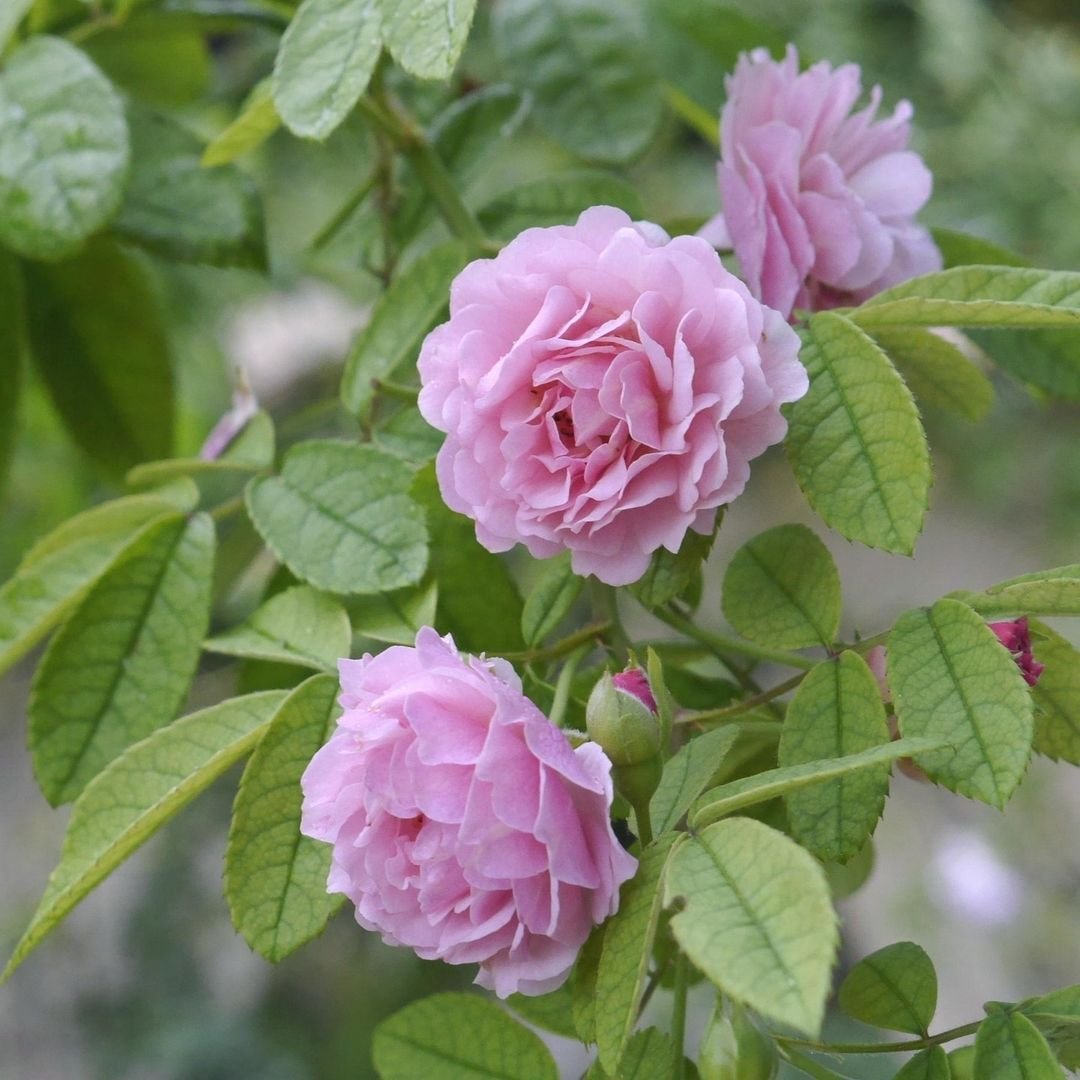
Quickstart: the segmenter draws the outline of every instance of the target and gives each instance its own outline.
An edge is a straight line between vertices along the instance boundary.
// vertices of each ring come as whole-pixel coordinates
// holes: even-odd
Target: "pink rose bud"
[[[657,704],[651,689],[647,676],[641,668],[633,667],[612,676],[612,683],[617,690],[633,695],[652,713],[658,713]]]
[[[413,948],[421,958],[481,966],[476,982],[504,998],[514,992],[541,995],[562,985],[592,928],[617,910],[620,884],[634,875],[636,862],[615,839],[609,817],[613,794],[609,760],[594,742],[573,749],[565,736],[522,693],[520,681],[507,661],[461,656],[450,639],[422,627],[413,647],[394,646],[374,657],[340,661],[342,715],[333,736],[316,754],[302,777],[304,834],[334,845],[327,891],[344,893],[354,904],[359,925],[380,932],[385,943]]]
[[[589,208],[573,226],[526,229],[493,259],[474,261],[459,274],[450,291],[450,319],[427,336],[419,356],[421,414],[447,436],[437,458],[438,483],[448,506],[475,519],[478,540],[491,551],[505,551],[520,541],[538,559],[570,550],[574,572],[620,586],[640,579],[657,549],[677,552],[688,530],[709,533],[718,508],[738,497],[748,480],[750,462],[787,432],[780,405],[800,399],[809,387],[796,336],[781,316],[758,303],[705,240],[687,235],[671,239],[655,225],[633,223],[620,209]]]
[[[912,105],[902,100],[889,118],[875,120],[882,94],[876,85],[864,110],[851,112],[861,93],[860,69],[851,63],[835,69],[821,61],[800,74],[797,50],[790,45],[783,61],[773,61],[764,48],[741,56],[733,75],[727,78],[727,100],[721,116],[721,160],[719,171],[724,226],[753,294],[788,318],[795,307],[815,310],[860,302],[913,276],[940,269],[943,261],[927,230],[913,220],[930,195],[933,177],[919,156],[908,149]],[[717,222],[709,232],[723,235]]]
[[[644,673],[632,669],[614,676],[605,673],[593,688],[586,706],[586,723],[590,738],[600,745],[615,766],[635,765],[658,756],[662,741],[661,725],[652,693]]]
[[[1034,687],[1046,666],[1037,661],[1033,655],[1029,624],[1026,616],[1018,619],[987,623],[994,632],[1003,646],[1011,652],[1025,680],[1030,685]]]

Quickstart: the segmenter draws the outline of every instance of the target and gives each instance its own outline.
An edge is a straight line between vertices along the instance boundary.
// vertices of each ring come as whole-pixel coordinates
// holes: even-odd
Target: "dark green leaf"
[[[895,1080],[949,1080],[952,1076],[948,1054],[941,1046],[934,1046],[917,1054],[909,1060],[896,1075]]]
[[[717,728],[690,739],[666,764],[659,784],[650,801],[650,815],[655,835],[660,836],[674,828],[692,804],[705,790],[738,736],[738,728],[729,726]]]
[[[540,643],[553,632],[566,615],[579,595],[585,580],[573,574],[568,554],[546,561],[537,580],[525,601],[522,613],[522,635],[526,646],[532,648]]]
[[[834,660],[826,661],[811,670],[799,686],[787,710],[778,751],[778,763],[784,768],[826,758],[841,758],[888,743],[890,738],[878,682],[863,658],[847,650]],[[868,769],[787,795],[785,801],[794,836],[815,855],[824,860],[846,862],[865,846],[881,815],[888,790],[890,765],[887,761],[878,768]]]
[[[435,625],[438,592],[437,583],[429,573],[418,585],[405,589],[357,597],[349,601],[348,610],[355,636],[392,644],[412,645],[420,627]]]
[[[247,488],[247,506],[257,529],[280,560],[300,578],[326,591],[346,594],[380,592],[416,583],[423,576],[428,556],[423,514],[407,493],[414,475],[406,464],[371,447],[329,440],[315,440],[295,445],[286,455],[280,476],[257,478]]]
[[[599,965],[603,949],[605,924],[595,927],[579,953],[569,980],[571,992],[571,1008],[575,1029],[580,1040],[590,1044],[596,1042],[596,987]]]
[[[824,521],[848,538],[895,553],[910,554],[921,531],[928,503],[930,467],[926,438],[911,394],[886,356],[870,338],[841,314],[826,312],[811,317],[800,356],[812,379],[808,395],[790,407],[790,429],[786,445],[800,486]]]
[[[975,333],[972,338],[986,351],[996,365],[1019,381],[1054,397],[1072,401],[1080,400],[1080,331],[1064,329],[1038,329],[1034,330],[995,330]]]
[[[571,989],[569,983],[565,983],[556,990],[540,996],[528,996],[518,993],[512,994],[507,1000],[507,1005],[531,1024],[569,1039],[577,1039],[578,1035],[574,1024]]]
[[[1042,625],[1037,627],[1033,650],[1037,661],[1046,666],[1031,692],[1036,707],[1034,745],[1036,751],[1057,760],[1064,760],[1080,766],[1080,652],[1069,641]]]
[[[390,53],[405,71],[419,78],[444,80],[450,77],[466,43],[476,6],[476,0],[412,0],[408,4],[395,0],[378,0],[381,6],[383,34]]]
[[[76,258],[48,267],[27,268],[27,293],[31,352],[55,405],[76,443],[105,469],[121,474],[141,461],[168,457],[172,449],[174,418],[174,393],[169,346],[153,286],[144,267],[114,244],[98,238]]]
[[[206,514],[187,519],[172,516],[146,529],[100,578],[51,644],[35,676],[30,703],[30,745],[35,772],[44,794],[54,805],[74,799],[94,776],[128,747],[171,721],[186,697],[196,666],[209,615],[214,549],[214,526]]]
[[[925,1036],[936,1010],[938,988],[936,973],[932,962],[922,947],[910,942],[900,942],[881,949],[860,961],[848,974],[839,990],[839,1004],[847,1014],[873,1026]]]
[[[125,198],[113,227],[118,234],[168,258],[223,265],[232,264],[260,265],[265,257],[261,207],[250,181],[233,165],[206,170],[201,163],[204,143],[171,119],[142,109],[129,110],[133,156],[131,172]]]
[[[692,530],[687,531],[678,552],[674,554],[663,547],[654,552],[644,576],[630,587],[634,596],[647,608],[659,607],[691,590],[700,578],[703,565],[710,555],[721,518],[719,513],[716,528],[706,535]]]
[[[993,1008],[977,1030],[975,1045],[974,1080],[1062,1080],[1063,1073],[1043,1035],[1027,1017],[1017,1012],[1007,1012],[999,1008]]]
[[[554,1060],[540,1039],[499,1007],[477,995],[445,992],[415,1001],[375,1027],[373,1061],[382,1080],[514,1080],[557,1080],[558,1075]]]
[[[942,599],[930,609],[916,609],[903,615],[890,634],[888,645],[888,674],[901,730],[905,736],[925,736],[949,742],[950,748],[918,756],[917,763],[936,781],[957,792],[1001,808],[1008,801],[1028,767],[1033,735],[1032,698],[1011,654],[1003,648],[995,635],[969,607],[953,599]]]
[[[1030,264],[1023,257],[991,241],[955,230],[936,227],[931,230],[934,240],[942,255],[945,269],[950,269],[958,266],[975,265],[1025,266]]]
[[[185,717],[151,735],[112,762],[89,786],[73,807],[59,864],[49,879],[44,895],[1,978],[6,978],[77,903],[161,827],[251,750],[285,694],[274,691],[231,700]]]
[[[632,1034],[619,1062],[615,1075],[620,1080],[654,1080],[667,1074],[671,1067],[674,1057],[674,1045],[670,1035],[653,1026]],[[693,1068],[688,1063],[684,1066],[688,1069]],[[687,1077],[694,1075],[690,1072],[686,1072]]]
[[[493,13],[493,28],[496,44],[507,77],[535,96],[537,120],[558,140],[584,158],[600,162],[624,163],[638,156],[648,146],[661,118],[663,106],[661,90],[650,51],[634,10],[628,3],[599,0],[502,0]]]
[[[753,641],[784,649],[796,649],[817,644],[830,645],[837,635],[841,611],[841,586],[835,563],[822,541],[807,527],[800,525],[781,525],[760,534],[743,545],[732,559],[725,574],[723,588],[723,607],[726,618],[741,635]]]
[[[248,762],[235,801],[225,864],[225,893],[236,928],[255,951],[275,963],[320,933],[342,899],[326,891],[332,848],[300,834],[302,773],[333,730],[336,714],[337,679],[328,675],[315,675],[293,691],[278,708]]]
[[[63,39],[41,36],[30,39],[11,54],[0,73],[0,242],[23,256],[39,259],[58,259],[74,253],[89,236],[107,222],[118,207],[129,160],[128,135],[121,100],[109,82],[86,55]]]
[[[0,493],[6,480],[18,428],[20,393],[24,377],[24,367],[27,351],[25,312],[22,276],[17,259],[0,250],[0,469]]]

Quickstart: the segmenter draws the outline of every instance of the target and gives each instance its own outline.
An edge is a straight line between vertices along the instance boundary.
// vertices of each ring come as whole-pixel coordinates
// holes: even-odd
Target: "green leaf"
[[[626,1047],[614,1075],[620,1080],[655,1080],[668,1074],[674,1057],[674,1046],[671,1036],[655,1027],[650,1027],[633,1034]]]
[[[235,699],[192,714],[156,732],[113,761],[87,788],[73,807],[59,863],[50,878],[43,897],[1,978],[5,979],[77,903],[161,827],[253,748],[265,725],[285,696],[283,692],[273,691]]]
[[[108,240],[96,239],[76,258],[48,267],[27,267],[29,332],[32,355],[68,431],[81,448],[105,469],[121,474],[142,460],[168,457],[172,449],[174,418],[174,393],[169,344],[154,289],[145,267]]]
[[[644,576],[629,587],[635,598],[647,608],[661,607],[694,587],[695,583],[700,580],[703,565],[710,555],[721,519],[718,513],[716,527],[706,535],[691,529],[686,532],[678,553],[673,553],[664,548],[658,549],[653,555]]]
[[[434,248],[419,257],[395,279],[376,303],[369,323],[361,332],[347,357],[341,390],[342,401],[350,412],[359,415],[366,412],[376,393],[375,382],[391,377],[405,364],[415,365],[422,339],[448,307],[450,283],[468,260],[467,247],[461,241],[450,241]]]
[[[476,0],[412,0],[408,4],[395,0],[379,0],[382,13],[382,27],[387,47],[394,59],[406,71],[417,78],[443,80],[450,78],[465,45],[476,9]]]
[[[664,111],[661,89],[650,50],[630,4],[588,0],[504,0],[493,11],[493,33],[505,74],[518,86],[534,94],[537,119],[559,141],[583,158],[599,162],[626,163],[641,154],[649,144]]]
[[[167,117],[140,108],[129,111],[133,155],[131,173],[124,200],[113,227],[119,235],[169,259],[221,265],[261,265],[265,259],[261,206],[250,180],[233,165],[209,170],[201,165],[203,142]]]
[[[310,587],[301,585],[278,593],[261,606],[241,625],[206,640],[203,647],[212,652],[336,672],[338,659],[349,656],[352,636],[348,615],[338,602]]]
[[[930,230],[934,240],[942,255],[946,270],[959,266],[976,265],[1026,266],[1030,264],[1023,257],[991,241],[962,232],[944,228],[936,227]]]
[[[0,491],[2,491],[9,469],[19,423],[19,407],[27,349],[25,318],[25,303],[22,276],[18,262],[13,256],[0,250],[0,368],[3,372],[3,379],[0,383]]]
[[[644,209],[637,191],[621,179],[599,171],[578,170],[554,175],[531,181],[504,192],[489,201],[478,213],[480,224],[488,234],[509,241],[526,228],[574,223],[583,210],[596,205],[609,205],[619,207],[636,219],[644,217]]]
[[[893,1080],[950,1080],[952,1075],[947,1052],[940,1046],[933,1046],[913,1056],[901,1069]]]
[[[349,601],[348,608],[354,635],[390,644],[413,645],[419,628],[436,624],[438,588],[435,579],[428,574],[418,585],[405,589],[354,598]]]
[[[1007,580],[976,593],[962,592],[953,594],[981,614],[992,618],[1007,615],[1037,614],[1042,615],[1080,615],[1080,563],[1036,572]]]
[[[995,1007],[980,1025],[976,1035],[974,1073],[975,1080],[1061,1080],[1063,1073],[1043,1035],[1027,1017],[1017,1012],[1008,1012]]]
[[[864,660],[854,652],[845,651],[835,660],[826,661],[813,668],[799,686],[787,710],[778,751],[778,762],[781,767],[797,766],[820,759],[845,757],[889,743],[890,738],[879,684]],[[877,768],[868,769],[788,795],[785,801],[794,837],[820,859],[845,862],[862,850],[881,816],[889,786],[890,765],[886,762]]]
[[[1035,705],[1035,730],[1033,746],[1036,751],[1056,760],[1064,760],[1080,766],[1080,652],[1070,642],[1045,626],[1039,625],[1033,647],[1036,659],[1046,667],[1031,692]]]
[[[422,512],[407,494],[414,475],[406,464],[369,446],[329,440],[314,440],[296,445],[286,454],[280,476],[257,478],[247,488],[247,506],[253,522],[271,549],[298,577],[324,590],[340,593],[370,593],[399,588],[421,580],[428,560],[427,539]]]
[[[570,610],[580,593],[585,581],[573,573],[568,553],[545,562],[539,576],[525,601],[522,613],[522,635],[527,648],[535,647],[552,633]]]
[[[795,649],[818,644],[829,645],[838,633],[842,601],[839,575],[828,549],[810,529],[801,525],[781,525],[760,534],[743,545],[732,559],[725,574],[723,586],[723,608],[726,618],[739,633],[750,640],[782,649]]]
[[[58,259],[74,253],[88,237],[106,223],[118,207],[129,160],[128,135],[121,100],[108,81],[84,53],[62,39],[38,36],[17,47],[0,70],[0,181],[0,242],[22,256],[38,259]]]
[[[407,406],[400,409],[385,420],[380,420],[373,433],[373,442],[379,447],[418,467],[426,464],[434,459],[443,441],[443,433],[429,426],[414,407]]]
[[[1018,1008],[1044,1035],[1061,1064],[1074,1071],[1080,1068],[1080,986],[1070,986],[1021,1003]]]
[[[825,522],[848,538],[895,553],[910,554],[920,533],[928,503],[930,465],[925,435],[912,396],[880,347],[842,315],[826,312],[811,317],[800,356],[811,377],[809,393],[791,407],[787,449],[800,487]]]
[[[691,960],[724,993],[769,1017],[814,1037],[820,1029],[837,945],[836,919],[823,871],[810,855],[791,840],[760,822],[745,818],[734,818],[707,826],[676,850],[667,870],[665,906],[682,897],[686,906],[672,918],[672,931]]]
[[[201,98],[208,88],[212,73],[212,64],[204,33],[166,14],[157,17],[145,12],[123,26],[113,28],[86,41],[85,48],[90,57],[117,86],[141,101],[163,107],[183,106]],[[133,149],[132,164],[137,164],[138,149]]]
[[[730,726],[716,728],[691,739],[665,764],[660,782],[650,801],[650,816],[655,834],[661,836],[675,827],[692,804],[704,791],[738,737],[738,729]]]
[[[234,925],[252,948],[274,964],[322,932],[329,918],[341,904],[341,896],[327,893],[332,847],[301,835],[301,774],[335,727],[337,678],[317,674],[292,691],[275,713],[246,766],[235,801],[225,861],[225,892]]]
[[[877,951],[856,964],[848,974],[839,990],[839,1005],[848,1015],[876,1027],[926,1036],[936,1009],[938,989],[936,973],[932,961],[921,947],[911,942],[899,942]]]
[[[672,833],[644,849],[634,877],[622,885],[618,912],[606,924],[595,989],[596,1040],[602,1065],[610,1074],[616,1072],[637,1021],[639,1005],[662,907],[664,871],[677,837]]]
[[[274,104],[271,78],[266,78],[257,83],[248,96],[235,119],[208,143],[202,155],[201,164],[205,167],[213,167],[228,164],[258,147],[277,131],[282,124]]]
[[[894,695],[900,728],[905,736],[925,736],[946,741],[951,748],[920,755],[916,761],[933,780],[959,793],[1003,808],[1022,779],[1030,758],[1033,730],[1032,698],[1013,658],[975,612],[957,600],[941,599],[930,609],[916,609],[902,616],[890,634],[888,644],[888,680]]]
[[[431,571],[438,583],[437,627],[451,633],[460,650],[500,655],[525,649],[521,629],[523,606],[516,586],[504,563],[476,541],[473,521],[448,509],[441,498],[433,469],[429,468],[419,473],[412,489],[414,497],[426,510],[429,533],[439,541],[430,548]],[[483,582],[483,589],[477,589],[477,582]]]
[[[1037,329],[1033,330],[1005,330],[977,331],[972,335],[977,344],[988,354],[996,365],[1022,383],[1059,399],[1075,401],[1080,399],[1080,330]]]
[[[982,420],[992,407],[994,396],[993,385],[987,377],[957,345],[931,330],[918,328],[888,327],[875,331],[873,337],[894,363],[914,395],[926,404],[949,410],[972,422]]]
[[[282,121],[295,135],[321,140],[327,138],[348,116],[367,87],[379,55],[382,44],[378,0],[303,0],[282,39],[276,58],[272,84],[274,105]]]
[[[76,515],[42,540],[28,553],[13,576],[0,589],[0,671],[6,670],[44,637],[74,606],[111,563],[135,538],[141,529],[178,509],[187,510],[194,506],[177,506],[167,498],[152,493],[115,500]]]
[[[915,278],[878,294],[848,314],[852,321],[865,328],[897,325],[928,326],[943,325],[1004,328],[1043,327],[1080,328],[1080,273],[1019,267],[983,266],[964,266]]]
[[[476,995],[461,993],[443,993],[417,1000],[378,1025],[374,1033],[374,1064],[382,1080],[520,1080],[558,1080],[555,1062],[540,1039],[493,1003]]]
[[[506,1004],[520,1016],[535,1026],[570,1039],[578,1039],[573,1014],[572,993],[568,981],[554,991],[538,996],[528,996],[518,993],[510,995],[506,1000]]]
[[[77,797],[89,781],[125,749],[172,720],[185,699],[194,673],[209,617],[214,553],[214,525],[206,514],[190,518],[168,517],[145,530],[105,572],[52,642],[36,674],[30,701],[30,747],[36,776],[47,799],[55,806]]]
[[[0,52],[1,54],[9,39],[18,26],[20,22],[34,4],[34,0],[9,0],[0,10]]]
[[[604,941],[605,923],[595,927],[579,953],[569,980],[571,992],[571,1010],[574,1024],[579,1040],[591,1044],[596,1042],[596,985]]]
[[[769,770],[734,780],[705,792],[691,809],[690,820],[693,828],[698,828],[752,805],[782,796],[787,796],[804,788],[835,780],[866,769],[873,769],[902,757],[929,752],[946,744],[944,739],[907,738],[887,743],[855,754]]]

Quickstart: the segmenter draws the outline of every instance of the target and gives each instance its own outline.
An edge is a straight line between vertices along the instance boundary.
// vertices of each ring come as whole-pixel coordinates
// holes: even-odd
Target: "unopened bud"
[[[614,766],[633,766],[658,758],[661,745],[661,727],[653,696],[644,673],[634,669],[613,676],[605,673],[592,690],[586,708],[586,721],[589,735],[604,750]]]
[[[739,1004],[729,1001],[718,1005],[702,1038],[697,1065],[701,1080],[772,1080],[778,1073],[778,1058],[774,1041],[758,1028]]]

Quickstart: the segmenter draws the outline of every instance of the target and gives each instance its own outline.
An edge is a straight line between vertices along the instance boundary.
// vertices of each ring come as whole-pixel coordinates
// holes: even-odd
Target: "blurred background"
[[[219,880],[234,776],[211,790],[88,899],[0,993],[0,1076],[14,1080],[357,1080],[370,1076],[371,1026],[418,994],[467,984],[471,972],[424,963],[365,934],[343,912],[322,937],[274,969],[252,953],[230,927]],[[827,3],[745,0],[745,12],[771,29],[765,45],[795,41],[806,58],[862,64],[865,84],[882,83],[887,106],[906,96],[915,105],[915,143],[935,174],[935,193],[923,220],[977,234],[1052,267],[1080,267],[1080,7],[1075,0],[831,0]],[[1005,815],[899,776],[875,839],[876,864],[865,886],[843,904],[843,965],[897,939],[917,940],[936,960],[941,980],[938,1028],[974,1020],[988,999],[1012,1000],[1080,980],[1080,787],[1067,767],[1039,760]],[[378,238],[375,216],[361,212],[316,252],[311,243],[370,171],[374,152],[360,123],[350,121],[325,144],[302,143],[280,132],[242,162],[264,196],[270,274],[153,263],[174,344],[179,404],[176,453],[193,454],[229,401],[234,369],[242,367],[261,402],[278,418],[281,442],[349,429],[335,405],[340,363],[381,282],[369,270]],[[913,560],[892,557],[825,536],[841,568],[847,605],[844,633],[874,634],[910,605],[1041,567],[1080,561],[1080,406],[1049,405],[996,373],[997,404],[979,425],[926,411],[936,477],[928,526]],[[0,946],[9,951],[26,923],[59,852],[67,811],[51,811],[34,786],[23,741],[31,656],[0,687]],[[19,444],[2,506],[0,573],[6,577],[31,541],[70,514],[114,492],[67,440],[41,387],[31,385],[20,420]],[[701,221],[718,211],[713,151],[672,117],[650,151],[625,177],[642,192],[648,216],[665,224]],[[278,38],[268,30],[250,29],[207,39],[207,62],[194,88],[175,103],[188,127],[209,138],[227,123],[254,82],[269,72]],[[758,462],[748,493],[731,508],[719,537],[700,618],[719,621],[719,575],[733,551],[754,532],[785,521],[803,521],[824,534],[795,487],[782,452]],[[573,162],[527,122],[508,151],[489,156],[470,182],[473,201]],[[667,42],[656,58],[666,77],[711,111],[722,102],[724,71]],[[470,86],[498,80],[482,6],[462,69]],[[197,682],[193,708],[229,693],[233,672],[211,664]],[[844,1062],[850,1076],[891,1077],[897,1063],[871,1058]],[[433,86],[412,94],[412,106],[429,118],[446,103],[448,90]],[[579,1076],[587,1060],[559,1043],[567,1078]],[[865,1040],[873,1035],[833,1020],[832,1035]],[[247,671],[250,686],[274,675]]]

